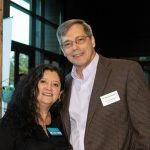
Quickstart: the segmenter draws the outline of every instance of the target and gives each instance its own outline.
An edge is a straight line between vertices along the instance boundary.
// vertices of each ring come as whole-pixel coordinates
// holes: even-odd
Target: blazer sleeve
[[[133,143],[134,150],[149,150],[150,148],[150,88],[148,84],[145,79],[145,77],[143,71],[141,67],[138,63],[133,63],[130,67],[128,74],[127,89],[127,100],[132,123],[135,131],[134,144]]]
[[[15,146],[15,138],[12,133],[12,130],[10,128],[6,127],[2,127],[0,123],[0,150],[15,150],[14,146],[15,148],[14,144]]]

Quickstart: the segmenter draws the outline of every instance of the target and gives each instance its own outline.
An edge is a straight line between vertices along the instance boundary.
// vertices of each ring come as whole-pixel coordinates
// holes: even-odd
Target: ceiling
[[[108,0],[102,1],[94,0],[90,1],[80,0],[64,0],[64,12],[65,20],[73,18],[78,18],[85,19],[92,26],[93,30],[96,40],[96,50],[101,53],[108,56],[112,57],[112,56],[116,57],[121,56],[126,57],[139,56],[150,56],[150,18],[149,5],[143,2],[131,1],[106,1]]]

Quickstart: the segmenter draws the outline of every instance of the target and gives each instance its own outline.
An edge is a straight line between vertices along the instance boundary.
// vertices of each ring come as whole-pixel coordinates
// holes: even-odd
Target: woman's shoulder
[[[0,118],[0,128],[6,128],[6,126],[4,122],[4,118]]]
[[[4,118],[1,118],[0,121],[0,133],[5,132],[11,132],[9,131],[13,130],[9,123],[5,122]]]
[[[15,129],[11,127],[9,123],[8,124],[3,122],[3,119],[0,119],[0,149],[3,149],[1,150],[5,149],[5,150],[9,149],[13,149],[17,135],[15,130],[13,130]]]
[[[5,123],[2,117],[0,120],[0,140],[2,138],[9,137],[10,138],[14,136],[14,134],[13,136],[14,131],[10,126],[10,125]]]

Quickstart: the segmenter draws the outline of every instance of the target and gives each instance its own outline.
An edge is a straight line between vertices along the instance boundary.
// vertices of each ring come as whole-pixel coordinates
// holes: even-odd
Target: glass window
[[[17,41],[21,43],[29,45],[29,19],[30,19],[29,15],[25,14],[25,13],[11,6],[10,9],[10,16],[14,17],[13,18],[12,25],[12,40]]]
[[[10,70],[9,79],[9,83],[10,85],[14,85],[14,73],[15,59],[15,55],[14,51],[11,51],[10,56]]]
[[[58,42],[56,36],[56,28],[55,28],[51,26],[45,25],[45,29],[44,36],[45,38],[44,49],[55,53],[61,54],[61,51],[59,47],[58,46]]]
[[[29,59],[28,55],[27,55],[20,53],[19,56],[19,74],[27,74],[28,73]]]
[[[30,10],[30,6],[29,3],[30,5],[29,1],[31,0],[10,0],[13,2],[25,8],[26,9]]]

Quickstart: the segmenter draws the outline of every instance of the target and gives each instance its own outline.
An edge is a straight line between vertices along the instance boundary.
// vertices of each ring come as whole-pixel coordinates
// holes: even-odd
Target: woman
[[[12,99],[9,104],[6,112],[4,116],[0,122],[0,150],[70,150],[71,146],[68,141],[65,135],[62,125],[61,119],[59,114],[59,110],[61,106],[60,98],[62,94],[64,87],[64,79],[62,74],[60,70],[54,66],[50,65],[43,64],[38,66],[31,71],[24,79],[19,82],[12,97]]]

